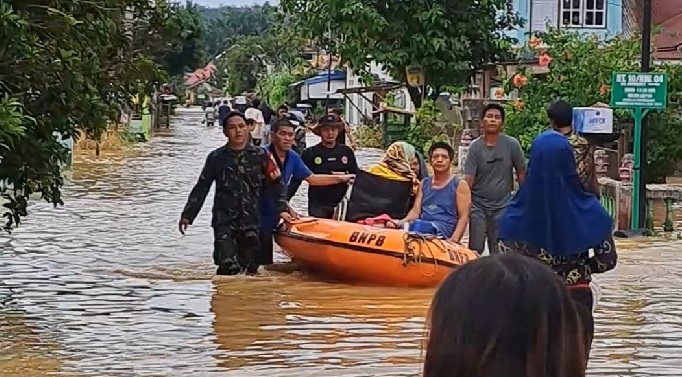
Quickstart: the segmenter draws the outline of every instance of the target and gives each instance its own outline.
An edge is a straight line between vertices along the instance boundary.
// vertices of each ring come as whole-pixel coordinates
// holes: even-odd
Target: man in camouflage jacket
[[[228,139],[228,144],[211,152],[208,156],[199,178],[190,194],[179,223],[179,229],[182,234],[198,215],[212,184],[216,183],[211,225],[214,231],[214,263],[218,266],[217,275],[233,275],[241,273],[255,274],[259,266],[255,262],[255,256],[261,246],[259,235],[260,221],[260,201],[262,194],[276,198],[279,213],[283,219],[290,221],[289,209],[285,196],[285,191],[280,179],[280,172],[277,164],[269,152],[249,143],[249,132],[244,115],[239,112],[231,112],[223,122],[223,130]]]

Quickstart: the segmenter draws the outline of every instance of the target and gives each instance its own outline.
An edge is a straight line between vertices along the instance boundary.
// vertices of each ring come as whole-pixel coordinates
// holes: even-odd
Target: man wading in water
[[[271,196],[276,204],[277,212],[286,221],[291,221],[280,178],[281,173],[274,159],[268,150],[248,144],[249,132],[244,115],[239,112],[230,112],[224,121],[223,130],[228,140],[227,144],[211,152],[208,156],[199,178],[191,192],[179,222],[179,231],[184,235],[187,228],[196,218],[214,181],[216,185],[212,215],[212,225],[214,232],[214,263],[218,266],[217,275],[233,275],[241,273],[255,274],[259,268],[255,258],[261,247],[259,228],[261,223],[260,204],[262,195]]]
[[[497,254],[497,223],[511,196],[514,186],[514,170],[519,184],[523,183],[525,172],[525,161],[522,149],[517,139],[502,133],[505,114],[502,105],[492,103],[485,106],[482,113],[482,135],[471,143],[464,168],[465,179],[471,188],[473,200],[469,226],[469,248],[476,251],[480,254],[484,252],[486,238],[490,254]]]
[[[341,175],[327,175],[313,174],[303,162],[298,154],[291,149],[294,141],[295,127],[290,120],[285,117],[277,120],[273,125],[271,129],[272,144],[262,147],[271,153],[278,165],[281,172],[282,184],[287,185],[291,180],[307,181],[310,186],[325,186],[341,184],[346,184],[355,177],[349,174]],[[273,231],[277,226],[278,221],[277,204],[272,197],[265,197],[261,207],[262,219],[261,240],[262,246],[261,253],[257,254],[257,263],[262,266],[273,264],[273,242],[272,237]]]
[[[301,157],[306,166],[315,174],[357,174],[358,166],[353,150],[348,146],[337,143],[338,132],[344,126],[342,121],[336,114],[328,114],[320,118],[318,124],[313,131],[322,138],[320,143],[303,151]],[[308,212],[310,216],[321,218],[332,218],[336,207],[343,198],[348,188],[346,182],[330,186],[310,186],[308,193]]]

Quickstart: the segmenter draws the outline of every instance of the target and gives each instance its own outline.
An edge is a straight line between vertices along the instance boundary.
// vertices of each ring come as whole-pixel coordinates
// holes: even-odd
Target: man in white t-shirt
[[[259,108],[260,102],[258,99],[252,99],[252,106],[246,109],[244,113],[245,119],[253,119],[255,123],[253,130],[251,130],[251,135],[254,145],[264,145],[267,140],[263,140],[264,138],[264,130],[265,126],[264,117],[262,112]]]

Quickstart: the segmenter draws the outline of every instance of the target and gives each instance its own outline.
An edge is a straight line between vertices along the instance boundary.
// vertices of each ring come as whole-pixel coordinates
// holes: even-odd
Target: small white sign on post
[[[584,134],[613,134],[613,110],[609,108],[595,107],[575,107],[573,110],[573,127],[576,132]]]

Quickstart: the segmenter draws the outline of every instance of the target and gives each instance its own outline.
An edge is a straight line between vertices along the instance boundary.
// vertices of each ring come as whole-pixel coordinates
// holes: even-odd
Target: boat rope
[[[435,236],[416,233],[414,232],[407,232],[403,235],[404,249],[403,260],[402,265],[406,266],[410,263],[416,263],[420,265],[420,270],[424,276],[431,277],[435,275],[438,267],[438,260],[431,246],[438,248],[442,253],[447,253],[447,251],[443,245],[442,240]],[[433,271],[426,273],[421,267],[422,262],[424,258],[431,258],[433,261]],[[438,239],[442,243],[431,242]],[[425,247],[428,253],[423,252]]]

